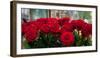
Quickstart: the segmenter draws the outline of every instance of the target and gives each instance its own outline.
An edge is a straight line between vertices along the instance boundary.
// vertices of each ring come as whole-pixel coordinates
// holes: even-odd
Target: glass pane
[[[36,19],[40,18],[44,18],[48,17],[48,11],[45,9],[30,9],[31,19],[35,20]]]

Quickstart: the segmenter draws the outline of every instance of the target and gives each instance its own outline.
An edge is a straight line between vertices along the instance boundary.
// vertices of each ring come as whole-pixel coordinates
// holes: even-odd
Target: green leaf
[[[84,41],[84,45],[87,46],[91,46],[92,44],[92,40],[90,38],[86,38],[88,39]]]
[[[31,48],[31,47],[26,40],[24,41],[23,42],[23,48],[27,49]]]
[[[75,31],[73,32],[75,40],[74,46],[75,45],[79,44],[77,42],[79,41],[79,37],[77,31]]]
[[[56,40],[53,35],[49,33],[47,37],[48,39],[49,48],[50,47],[55,47]]]
[[[37,48],[44,48],[45,46],[45,45],[42,40],[43,39],[39,39],[35,42],[34,43],[34,47]]]
[[[82,46],[83,44],[82,40],[83,42],[83,40],[81,36],[79,36],[78,31],[74,31],[73,33],[74,33],[75,42],[74,45],[77,46]]]

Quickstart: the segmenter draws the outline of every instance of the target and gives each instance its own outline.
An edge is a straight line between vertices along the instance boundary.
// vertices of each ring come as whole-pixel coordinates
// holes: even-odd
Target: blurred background
[[[62,10],[48,9],[32,9],[22,8],[21,10],[21,14],[22,18],[23,20],[23,18],[27,20],[34,20],[40,18],[50,18],[48,17],[58,18],[69,17],[73,19],[77,19],[75,20],[79,19],[83,19],[89,23],[93,22],[90,20],[92,20],[92,16],[91,13],[93,12],[89,11],[84,11],[70,10]]]

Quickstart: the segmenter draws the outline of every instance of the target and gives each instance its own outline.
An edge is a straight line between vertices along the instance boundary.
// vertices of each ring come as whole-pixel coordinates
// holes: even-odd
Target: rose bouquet
[[[58,47],[64,47],[79,46],[88,46],[92,45],[92,40],[91,42],[92,36],[91,38],[92,34],[92,24],[90,24],[86,22],[82,19],[76,20],[72,20],[68,17],[64,18],[58,18],[60,19],[56,18],[41,18],[31,21],[33,20],[31,20],[27,22],[27,21],[23,19],[22,26],[22,32],[23,48],[43,48]]]

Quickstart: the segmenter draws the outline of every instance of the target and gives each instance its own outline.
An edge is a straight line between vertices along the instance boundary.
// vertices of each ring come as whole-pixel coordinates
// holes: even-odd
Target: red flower
[[[58,20],[55,18],[48,18],[48,23],[58,23]]]
[[[54,33],[58,32],[59,28],[58,20],[55,18],[41,18],[36,20],[38,21],[36,22],[39,22],[40,28],[41,31],[47,33],[49,32]]]
[[[21,27],[22,33],[22,34],[26,34],[25,33],[27,30],[26,29],[29,24],[30,23],[24,22],[22,24],[22,29]]]
[[[38,31],[37,26],[33,24],[30,22],[26,23],[23,23],[26,25],[22,25],[22,32],[24,32],[24,35],[25,37],[28,42],[32,42],[36,39]]]
[[[65,46],[69,46],[73,45],[74,41],[74,35],[70,32],[66,32],[62,33],[62,35],[60,37],[60,39],[63,45]]]
[[[59,32],[60,25],[57,23],[48,23],[49,27],[51,33],[55,33]]]
[[[28,42],[32,42],[36,39],[37,35],[37,30],[33,28],[36,26],[32,27],[34,26],[28,26],[27,30],[25,34],[26,39]]]
[[[44,24],[48,23],[48,18],[41,18],[37,19],[37,23],[38,21],[40,24]]]
[[[35,21],[31,21],[27,23],[30,24],[28,25],[35,26],[36,30],[40,30],[39,29],[41,25],[40,26],[39,22]]]
[[[63,25],[61,29],[61,33],[68,31],[69,32],[73,32],[73,28],[71,23],[67,23]]]
[[[22,29],[21,27],[22,33],[23,35],[26,31],[26,28],[27,24],[26,23],[22,23]]]
[[[82,19],[78,19],[80,20],[72,20],[71,23],[73,27],[73,29],[81,30],[85,23]]]
[[[63,24],[67,22],[67,24],[70,20],[70,18],[68,17],[64,17],[66,18],[62,18],[58,20],[59,23],[62,27]]]
[[[49,32],[49,25],[47,24],[43,24],[40,29],[42,32],[47,33]]]
[[[48,24],[44,24],[42,25],[40,30],[43,32],[47,33],[52,32],[50,33],[55,33],[59,32],[59,26],[60,28],[59,24],[55,23],[46,23]]]
[[[83,28],[82,31],[82,35],[85,37],[89,37],[87,36],[92,35],[92,24],[90,24],[86,23]]]
[[[33,30],[29,29],[31,30],[25,33],[25,37],[28,42],[34,42],[32,41],[36,40],[37,34],[36,30]]]

